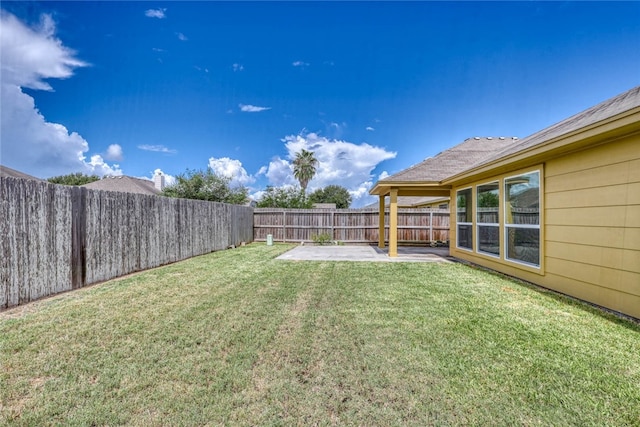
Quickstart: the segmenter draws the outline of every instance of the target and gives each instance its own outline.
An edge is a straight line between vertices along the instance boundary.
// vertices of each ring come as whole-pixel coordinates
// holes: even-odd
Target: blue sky
[[[317,177],[308,185],[310,190],[332,184],[344,185],[353,193],[355,208],[373,201],[367,192],[379,178],[397,172],[473,136],[525,136],[640,84],[640,2],[329,2],[14,2],[3,2],[0,38],[2,73],[0,163],[42,178],[74,172],[126,175],[151,178],[158,168],[170,178],[191,169],[211,167],[247,187],[255,197],[268,186],[295,184],[289,164],[294,153],[302,148],[313,150],[320,161]]]

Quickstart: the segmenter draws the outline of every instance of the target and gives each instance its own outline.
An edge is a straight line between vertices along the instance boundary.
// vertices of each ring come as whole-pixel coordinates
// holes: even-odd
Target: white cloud
[[[293,175],[293,171],[292,166],[289,161],[276,157],[271,160],[264,173],[271,185],[277,187],[281,187],[285,185],[296,185],[297,182]],[[262,171],[264,167],[260,169]]]
[[[308,63],[303,61],[295,61],[291,64],[295,67],[303,67],[301,68],[307,67],[311,64]]]
[[[54,37],[55,25],[50,15],[43,15],[39,24],[36,28],[28,28],[14,16],[2,11],[0,17],[2,25],[2,31],[0,35],[2,67],[2,83],[39,90],[52,90],[51,86],[43,79],[50,78],[68,78],[72,76],[74,68],[88,66],[86,62],[76,59],[74,51],[62,45],[61,41]]]
[[[7,12],[0,11],[0,66],[0,141],[0,157],[3,164],[27,173],[41,177],[47,177],[77,172],[115,175],[123,173],[118,166],[106,164],[100,155],[93,155],[87,163],[85,154],[89,151],[89,143],[76,132],[70,131],[62,124],[48,122],[36,107],[34,98],[23,92],[22,88],[41,90],[53,90],[46,79],[71,77],[75,68],[87,66],[87,63],[76,58],[75,53],[55,37],[55,24],[49,15],[43,15],[37,26],[29,27]]]
[[[273,158],[264,172],[271,185],[278,187],[285,185],[297,185],[291,164],[296,153],[303,149],[313,152],[318,162],[316,175],[309,184],[308,191],[313,191],[318,188],[323,188],[329,185],[341,185],[349,190],[353,198],[353,206],[358,207],[371,202],[372,197],[367,194],[373,183],[373,169],[384,160],[395,158],[396,154],[379,147],[372,146],[366,143],[356,144],[350,142],[322,137],[313,133],[287,136],[283,139],[287,153],[286,160],[279,157]]]
[[[90,161],[85,164],[85,171],[90,174],[95,174],[100,176],[107,175],[122,175],[122,171],[117,164],[110,165],[105,162],[103,158],[99,155],[94,155],[90,157]],[[84,157],[81,159],[84,160]]]
[[[165,13],[167,9],[165,8],[161,8],[157,9],[149,9],[145,11],[145,16],[152,18],[163,19],[166,17]]]
[[[389,177],[391,175],[386,171],[382,171],[379,175],[379,180],[383,180]]]
[[[106,153],[105,156],[107,160],[116,161],[122,161],[123,157],[123,153],[122,148],[119,144],[111,144],[108,148]]]
[[[244,66],[243,65],[238,63],[234,63],[232,66],[233,70],[237,72],[238,71],[242,71],[244,70]]]
[[[179,40],[183,41],[187,41],[188,39],[183,33],[179,32],[177,32],[176,35]]]
[[[239,104],[239,107],[242,112],[260,112],[264,111],[269,110],[272,108],[270,107],[263,107],[251,105]]]
[[[138,145],[137,148],[146,151],[159,152],[169,154],[173,154],[177,153],[177,150],[168,148],[163,145],[157,145],[141,144],[143,145]]]
[[[249,199],[253,200],[254,201],[260,201],[262,198],[266,193],[266,191],[262,190],[260,190],[253,193],[251,193],[248,195]]]
[[[334,139],[340,139],[344,133],[347,128],[348,130],[348,125],[347,123],[343,121],[342,123],[332,122],[330,122],[329,127],[328,125],[327,131],[331,136]]]
[[[371,127],[372,126],[367,126],[365,129],[365,130],[370,131],[375,131],[375,128]]]
[[[357,188],[348,190],[351,196],[352,196],[352,200],[356,200],[360,202],[365,202],[358,205],[358,207],[372,203],[370,200],[373,196],[369,196],[368,192],[373,187],[373,181],[367,181],[360,184]]]
[[[231,179],[231,184],[246,185],[255,182],[255,178],[247,174],[246,170],[243,168],[242,163],[238,160],[227,158],[229,157],[217,158],[211,157],[209,160],[208,165],[217,175],[226,177]]]

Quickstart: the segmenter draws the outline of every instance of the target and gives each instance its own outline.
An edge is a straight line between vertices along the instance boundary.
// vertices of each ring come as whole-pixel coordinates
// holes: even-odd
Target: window
[[[487,184],[477,186],[476,208],[477,234],[477,251],[494,256],[500,256],[499,202],[500,198],[499,193],[499,186],[498,182],[494,182]]]
[[[472,222],[472,191],[471,188],[457,191],[456,203],[457,217],[456,224],[457,222],[457,247],[471,250],[473,249],[472,230],[473,229]]]
[[[512,177],[506,178],[504,194],[505,210],[505,255],[506,259],[536,266],[540,266],[540,173],[537,171]]]

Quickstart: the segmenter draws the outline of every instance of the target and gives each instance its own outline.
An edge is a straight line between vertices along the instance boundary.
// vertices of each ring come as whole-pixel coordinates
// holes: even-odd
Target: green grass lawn
[[[465,265],[445,263],[367,263],[278,261],[273,258],[292,246],[255,244],[242,248],[210,254],[55,297],[0,314],[0,424],[33,426],[38,425],[574,425],[615,426],[640,425],[640,327],[583,305]]]

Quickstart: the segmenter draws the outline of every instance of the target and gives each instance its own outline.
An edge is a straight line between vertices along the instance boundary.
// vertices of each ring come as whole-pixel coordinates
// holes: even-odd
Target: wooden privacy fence
[[[128,193],[91,190],[81,187],[62,186],[39,181],[0,177],[0,247],[2,254],[0,269],[0,309],[22,304],[39,298],[154,267],[251,241],[253,237],[253,208],[209,202]]]
[[[539,224],[539,207],[528,208],[516,207],[508,207],[506,210],[506,220],[511,224]],[[484,223],[498,223],[499,219],[500,211],[498,207],[476,207],[477,215],[477,222]],[[467,212],[465,208],[458,208],[458,222],[466,222],[466,216]]]
[[[339,209],[286,209],[258,208],[254,211],[254,241],[265,241],[270,233],[275,241],[303,242],[312,242],[314,237],[326,233],[334,240],[349,243],[377,243],[379,239],[379,214],[377,210]],[[398,209],[398,243],[424,243],[449,240],[449,211],[436,209]],[[385,241],[388,241],[389,212],[385,211]]]

